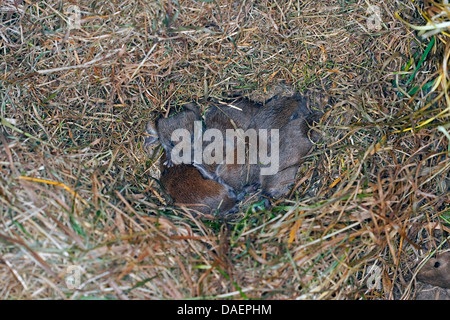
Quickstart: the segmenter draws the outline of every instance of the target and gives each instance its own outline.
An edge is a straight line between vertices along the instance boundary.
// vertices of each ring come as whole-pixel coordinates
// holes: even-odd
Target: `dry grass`
[[[0,299],[174,299],[187,298],[282,299],[414,299],[416,265],[436,249],[448,248],[450,213],[450,160],[448,75],[449,39],[445,28],[423,39],[395,15],[416,26],[427,24],[425,18],[449,22],[449,8],[432,2],[388,0],[377,2],[383,18],[379,30],[370,29],[368,1],[224,1],[80,1],[81,28],[68,30],[65,11],[70,3],[8,0],[0,6],[0,86],[2,127],[0,157]],[[237,215],[226,222],[195,218],[189,212],[165,205],[155,178],[155,165],[142,145],[146,120],[159,114],[167,114],[186,101],[220,98],[233,91],[259,98],[270,94],[272,86],[282,80],[292,84],[301,91],[324,91],[331,98],[321,125],[324,136],[299,171],[299,183],[290,196],[274,203],[270,211],[254,198],[246,199]],[[78,291],[65,285],[71,265],[80,267],[81,283]]]

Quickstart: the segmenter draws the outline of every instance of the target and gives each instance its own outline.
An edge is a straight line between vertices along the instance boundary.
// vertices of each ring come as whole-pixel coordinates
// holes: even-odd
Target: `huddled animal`
[[[193,145],[195,141],[205,147],[208,143],[202,139],[202,132],[195,131],[194,122],[202,120],[200,109],[196,104],[186,104],[184,110],[167,118],[162,117],[148,123],[147,128],[148,136],[145,141],[146,145],[160,143],[164,149],[166,161],[162,165],[161,185],[176,204],[195,209],[201,213],[222,215],[236,211],[236,206],[245,195],[256,191],[261,187],[262,195],[270,197],[278,197],[287,193],[295,179],[299,166],[321,135],[313,126],[320,121],[321,112],[311,110],[306,96],[296,93],[290,96],[274,97],[262,104],[244,98],[240,98],[214,104],[206,110],[202,126],[203,130],[214,129],[223,136],[223,148],[213,151],[221,153],[223,157],[219,160],[208,163],[198,162],[193,160],[189,163],[174,163],[171,155],[176,145],[172,140],[172,132],[177,129],[186,129]],[[263,174],[264,164],[252,160],[255,152],[259,152],[264,147],[268,157],[274,156],[277,151],[278,168],[275,174]],[[270,135],[263,135],[261,129],[266,133],[274,129],[278,130],[278,140]],[[249,132],[256,132],[255,140],[244,134]],[[277,141],[277,149],[271,149]],[[231,129],[234,135],[227,135]],[[230,163],[227,159],[234,159]]]

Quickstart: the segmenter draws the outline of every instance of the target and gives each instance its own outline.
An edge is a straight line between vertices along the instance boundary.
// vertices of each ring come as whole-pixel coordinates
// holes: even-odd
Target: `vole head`
[[[434,285],[446,288],[450,288],[450,252],[447,252],[440,255],[435,258],[430,258],[425,264],[419,272],[417,276],[418,280]]]
[[[295,178],[299,167],[300,166],[296,165],[289,167],[279,171],[276,175],[269,175],[261,176],[261,182],[262,190],[263,194],[267,196],[272,198],[276,198],[285,194],[289,191],[290,186],[295,182]]]
[[[158,118],[154,121],[149,121],[146,126],[146,130],[149,135],[145,140],[145,146],[159,142],[166,152],[168,166],[172,163],[172,150],[176,144],[172,140],[172,135],[176,129],[182,129],[187,130],[190,135],[191,142],[201,137],[194,137],[195,130],[194,129],[194,123],[200,120],[201,113],[199,108],[194,104],[191,103],[184,105],[184,110],[167,118]],[[201,134],[201,129],[198,133]]]
[[[170,139],[170,137],[173,131],[180,128],[185,128],[189,130],[191,129],[191,124],[193,127],[193,121],[200,119],[201,115],[201,109],[196,105],[192,103],[188,103],[183,106],[184,110],[178,113],[167,118],[160,117],[156,119],[153,119],[147,122],[145,131],[150,135],[145,139],[145,145],[148,145],[163,141]]]

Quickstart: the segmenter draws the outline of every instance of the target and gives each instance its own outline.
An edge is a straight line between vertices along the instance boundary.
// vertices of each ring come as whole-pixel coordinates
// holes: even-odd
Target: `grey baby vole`
[[[248,142],[243,135],[236,134],[231,137],[226,134],[228,129],[234,130],[238,129],[245,132],[254,116],[259,112],[261,105],[244,98],[239,98],[225,102],[218,103],[208,108],[208,110],[205,115],[205,126],[207,130],[214,129],[219,130],[223,138],[223,158],[220,162],[205,163],[200,167],[196,165],[201,170],[203,175],[207,176],[201,169],[202,166],[215,179],[221,183],[240,193],[244,185],[251,184],[254,179],[248,176],[249,174],[248,170],[250,167],[246,165],[237,164],[237,143],[242,143],[244,149],[243,153],[248,154]],[[224,161],[227,156],[227,151],[230,151],[230,157],[234,159],[233,163],[229,164]],[[227,146],[233,146],[228,148]]]
[[[318,122],[322,114],[316,113],[308,115],[306,118],[301,117],[294,119],[281,128],[279,132],[279,155],[278,159],[279,163],[279,168],[277,173],[273,175],[261,175],[260,178],[262,190],[264,194],[270,197],[276,197],[284,194],[289,191],[290,185],[294,182],[297,171],[305,156],[309,153],[313,146],[313,142],[315,142],[321,137],[318,132],[311,128],[314,122]]]
[[[191,144],[192,146],[195,139],[201,139],[201,137],[194,137],[194,122],[200,120],[201,114],[199,107],[192,103],[187,103],[184,107],[183,111],[167,118],[159,118],[154,121],[150,121],[147,123],[146,130],[150,136],[145,139],[145,145],[153,144],[159,141],[166,152],[166,166],[172,166],[172,151],[175,145],[175,144],[172,140],[172,133],[177,129],[185,129],[191,134]]]
[[[220,164],[217,168],[216,175],[228,185],[235,189],[238,194],[242,191],[247,192],[261,186],[263,194],[273,197],[286,193],[293,182],[299,166],[314,144],[320,136],[316,131],[310,130],[312,124],[320,119],[321,113],[313,113],[309,110],[307,97],[298,93],[293,96],[279,98],[275,97],[266,103],[252,118],[247,129],[255,129],[261,138],[260,129],[279,129],[278,155],[273,154],[270,148],[272,141],[269,131],[266,143],[269,157],[278,162],[278,167],[274,174],[266,175],[260,170],[266,166],[247,162],[243,164]],[[261,142],[259,138],[257,149],[261,150]]]
[[[450,288],[450,252],[447,252],[440,255],[435,258],[430,258],[425,264],[419,272],[417,276],[417,279],[426,283],[438,286],[445,288]]]

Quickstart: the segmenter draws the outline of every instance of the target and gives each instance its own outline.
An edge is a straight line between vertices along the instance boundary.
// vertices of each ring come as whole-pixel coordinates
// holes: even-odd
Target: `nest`
[[[431,253],[448,248],[450,215],[449,132],[448,112],[450,107],[448,63],[450,54],[448,33],[449,9],[447,2],[385,0],[369,8],[366,1],[345,4],[339,1],[154,1],[142,3],[130,1],[81,1],[72,8],[60,1],[39,2],[8,0],[0,4],[1,94],[0,203],[0,297],[4,299],[176,299],[198,297],[217,299],[413,299],[419,286],[416,281],[417,265]],[[270,210],[255,198],[247,198],[237,214],[227,221],[199,217],[184,209],[170,206],[165,201],[156,178],[158,151],[150,152],[143,147],[146,121],[160,115],[166,116],[190,100],[198,103],[237,94],[261,101],[274,94],[280,83],[288,83],[301,92],[324,93],[330,98],[320,125],[323,136],[299,170],[297,183],[288,196],[273,202]],[[429,25],[422,34],[420,27]]]

